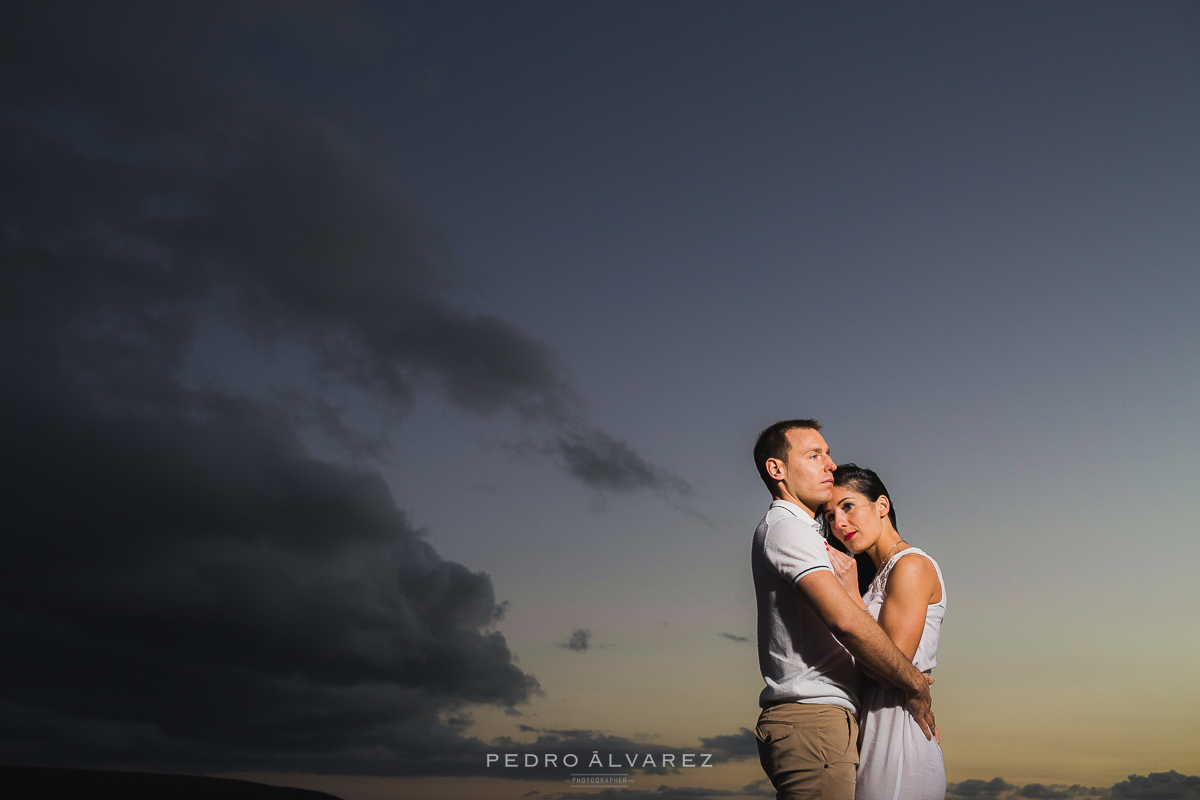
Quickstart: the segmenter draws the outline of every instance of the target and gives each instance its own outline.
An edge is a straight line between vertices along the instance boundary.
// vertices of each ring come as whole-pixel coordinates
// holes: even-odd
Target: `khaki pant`
[[[858,759],[857,744],[858,726],[853,714],[838,706],[796,703],[782,703],[762,709],[755,732],[762,766],[777,791],[777,800],[853,800],[855,792],[855,776]]]

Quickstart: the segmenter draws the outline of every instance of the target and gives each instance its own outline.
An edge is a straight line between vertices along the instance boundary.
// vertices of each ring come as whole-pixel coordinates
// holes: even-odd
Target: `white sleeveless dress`
[[[916,722],[907,710],[904,693],[898,689],[882,689],[867,673],[860,699],[860,760],[856,781],[856,800],[944,800],[947,786],[943,755],[938,742],[927,740]],[[917,669],[929,673],[935,666],[940,626],[946,611],[946,589],[940,568],[934,560],[918,548],[911,547],[892,556],[881,568],[863,598],[869,613],[878,621],[886,593],[886,584],[891,571],[900,558],[911,555],[928,558],[935,568],[941,587],[940,602],[928,605],[924,629],[913,662]]]

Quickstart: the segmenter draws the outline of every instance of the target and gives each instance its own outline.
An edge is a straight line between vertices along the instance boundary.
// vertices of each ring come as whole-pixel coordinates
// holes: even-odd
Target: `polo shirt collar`
[[[821,531],[821,523],[812,517],[802,508],[796,504],[782,499],[775,499],[771,504],[770,508],[783,508],[810,525],[817,532]]]

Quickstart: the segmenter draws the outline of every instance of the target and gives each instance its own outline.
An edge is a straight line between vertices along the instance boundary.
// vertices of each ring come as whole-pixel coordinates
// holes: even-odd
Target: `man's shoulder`
[[[806,517],[802,517],[786,507],[778,505],[772,505],[759,523],[758,529],[763,535],[790,534],[797,534],[819,536],[812,520]]]
[[[786,577],[793,579],[807,565],[815,563],[824,552],[824,539],[814,526],[812,520],[806,517],[800,517],[786,507],[773,506],[763,518],[756,530],[753,541],[752,556],[756,564],[769,564]]]

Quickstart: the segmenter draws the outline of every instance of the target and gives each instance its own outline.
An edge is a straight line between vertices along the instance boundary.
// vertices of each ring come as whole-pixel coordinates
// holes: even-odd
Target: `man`
[[[858,730],[857,719],[859,675],[854,659],[871,668],[873,672],[906,692],[909,709],[928,738],[936,733],[927,676],[917,670],[868,614],[852,601],[835,576],[816,515],[820,506],[831,498],[835,465],[815,419],[798,419],[777,422],[761,432],[753,452],[758,471],[774,499],[754,535],[752,563],[758,611],[758,642],[760,667],[766,686],[760,696],[761,712],[755,732],[762,765],[777,790],[777,800],[851,800],[854,796]]]

